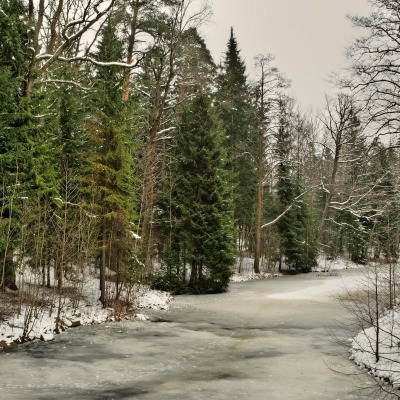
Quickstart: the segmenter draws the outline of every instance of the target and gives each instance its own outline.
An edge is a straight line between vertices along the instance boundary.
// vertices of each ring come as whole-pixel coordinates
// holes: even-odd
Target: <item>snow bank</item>
[[[379,263],[369,267],[359,279],[360,287],[369,294],[365,300],[357,300],[349,308],[361,331],[351,340],[350,353],[350,359],[376,379],[380,385],[388,385],[384,390],[395,391],[395,397],[400,399],[400,308],[398,296],[393,309],[386,309],[393,300],[391,296],[397,291],[399,280],[398,267],[385,265]],[[378,298],[374,294],[378,283]],[[376,313],[378,309],[378,320]],[[396,283],[395,288],[392,282]]]
[[[278,273],[265,273],[265,272],[258,274],[253,273],[255,272],[245,272],[247,273],[238,274],[240,273],[236,273],[230,278],[231,282],[235,282],[235,283],[239,282],[243,282],[252,280],[256,280],[269,279],[282,276],[282,274]]]
[[[379,319],[379,361],[376,361],[376,336],[377,330],[374,326],[361,331],[352,341],[350,351],[350,359],[376,377],[391,384],[395,390],[400,390],[400,309],[396,308],[389,311],[384,317]]]
[[[24,340],[41,340],[48,341],[53,339],[56,328],[56,323],[58,311],[58,298],[56,297],[51,304],[46,304],[46,306],[36,307],[25,305],[22,306],[19,314],[14,315],[0,324],[0,348],[7,347],[13,343],[20,343]],[[116,310],[109,308],[103,308],[99,300],[100,296],[99,286],[99,282],[97,278],[92,278],[83,283],[81,300],[76,304],[76,299],[73,308],[73,303],[71,299],[67,297],[62,299],[62,311],[60,315],[59,329],[63,330],[82,325],[98,324],[107,321],[114,321],[122,318],[129,319],[127,314],[116,316]],[[134,288],[135,302],[135,309],[155,309],[166,310],[171,299],[171,295],[167,293],[159,291],[151,290],[147,287],[138,285]],[[132,314],[133,318],[140,320],[147,320],[143,314]]]
[[[253,269],[254,267],[254,258],[243,258],[241,268],[239,268],[240,261],[241,259],[237,258],[234,268],[235,273],[231,278],[231,282],[242,282],[251,280],[266,279],[283,276],[280,272],[274,272],[275,265],[271,267],[273,271],[266,271],[259,274],[255,274]],[[356,268],[360,268],[360,265],[344,259],[342,258],[338,258],[333,260],[329,260],[324,256],[319,256],[317,260],[317,266],[312,270],[315,272],[331,272],[337,270]],[[242,271],[239,274],[239,269]]]
[[[318,272],[330,272],[334,270],[339,270],[363,267],[359,264],[357,264],[351,261],[340,257],[332,260],[328,259],[324,256],[319,255],[317,259],[317,265],[313,270],[313,271]]]

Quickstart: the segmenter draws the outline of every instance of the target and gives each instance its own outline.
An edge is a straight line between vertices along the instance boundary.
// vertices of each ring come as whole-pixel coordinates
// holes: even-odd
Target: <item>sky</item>
[[[323,108],[325,96],[333,88],[330,79],[333,73],[338,73],[349,64],[345,54],[347,46],[357,37],[362,36],[363,32],[353,27],[346,15],[368,15],[370,11],[368,0],[208,0],[214,11],[211,22],[202,28],[201,32],[217,64],[222,60],[227,45],[232,25],[242,56],[246,61],[249,78],[255,77],[254,57],[259,54],[271,54],[275,56],[275,64],[279,69],[291,82],[290,95],[295,98],[304,110]]]

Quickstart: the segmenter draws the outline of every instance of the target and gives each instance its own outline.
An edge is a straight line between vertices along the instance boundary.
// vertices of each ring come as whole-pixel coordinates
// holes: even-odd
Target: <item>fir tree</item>
[[[182,102],[187,98],[201,90],[210,90],[214,84],[217,72],[217,68],[213,60],[210,52],[204,40],[199,34],[196,28],[190,28],[183,32],[177,51],[176,70],[176,74],[178,79],[176,91],[180,102]]]
[[[337,233],[336,237],[337,242],[336,246],[337,252],[350,258],[353,262],[362,264],[367,262],[370,236],[372,227],[372,223],[367,216],[362,213],[356,215],[350,211],[345,209],[341,210],[337,209],[332,213],[337,223],[336,226]],[[350,112],[347,142],[343,145],[344,160],[352,160],[344,163],[343,175],[344,186],[342,191],[338,196],[343,203],[346,197],[355,191],[361,185],[369,186],[366,181],[368,174],[364,173],[366,169],[365,160],[364,156],[367,152],[368,147],[364,136],[360,134],[360,120],[355,109],[351,108]],[[332,239],[336,235],[332,232]],[[333,226],[331,230],[336,230]]]
[[[19,0],[3,0],[0,6],[0,68],[8,67],[11,74],[11,78],[21,82],[27,70],[28,56],[28,50],[26,47],[26,41],[28,28],[27,21],[27,9],[23,1]]]

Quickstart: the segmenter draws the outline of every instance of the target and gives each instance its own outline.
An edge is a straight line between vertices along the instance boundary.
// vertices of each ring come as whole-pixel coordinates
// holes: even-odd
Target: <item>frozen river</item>
[[[350,334],[336,321],[345,319],[346,313],[330,295],[343,288],[343,280],[349,280],[349,271],[341,271],[339,276],[319,276],[315,274],[283,277],[278,279],[232,284],[228,293],[219,295],[178,297],[168,311],[152,312],[159,322],[125,322],[75,328],[57,337],[54,342],[38,344],[32,347],[0,353],[0,396],[1,400],[106,399],[130,399],[175,400],[204,399],[273,400],[339,400],[364,398],[355,389],[352,376],[335,373],[330,369],[346,362],[346,348],[334,341],[328,331],[332,330],[339,339],[346,341]],[[351,366],[346,366],[345,371],[351,371]]]

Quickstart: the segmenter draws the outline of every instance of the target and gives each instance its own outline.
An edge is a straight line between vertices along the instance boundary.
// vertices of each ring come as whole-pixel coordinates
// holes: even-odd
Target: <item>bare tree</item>
[[[261,243],[262,218],[263,212],[263,194],[266,183],[267,169],[267,161],[266,156],[270,146],[273,125],[276,117],[277,103],[280,93],[283,88],[287,87],[288,83],[279,72],[278,69],[270,64],[273,59],[271,55],[264,56],[260,55],[256,57],[256,66],[259,72],[259,77],[254,89],[254,93],[258,130],[258,141],[257,172],[257,195],[255,225],[255,238],[254,273],[260,273]]]
[[[343,81],[344,85],[352,90],[363,103],[368,117],[368,124],[374,128],[371,132],[372,137],[378,137],[386,135],[395,135],[399,132],[400,122],[399,106],[400,102],[400,57],[400,33],[399,29],[400,19],[400,3],[396,0],[371,0],[371,4],[373,9],[370,15],[366,17],[350,17],[355,26],[368,30],[366,35],[356,40],[348,50],[349,57],[353,60],[353,64],[350,77]]]
[[[389,280],[393,284],[398,285],[398,275],[392,276],[392,269],[387,265],[376,265],[363,269],[362,273],[355,275],[354,279],[357,283],[357,290],[348,289],[338,297],[342,305],[349,313],[349,319],[347,325],[354,337],[352,342],[350,359],[369,372],[370,380],[361,382],[361,389],[372,398],[383,399],[399,399],[400,395],[398,390],[400,383],[398,377],[400,366],[398,360],[398,345],[400,337],[395,311],[389,309],[391,292],[386,285]]]
[[[323,237],[324,228],[328,219],[332,200],[336,190],[336,183],[339,167],[343,157],[344,147],[349,144],[354,138],[350,133],[353,127],[354,105],[351,97],[345,94],[339,94],[335,100],[326,98],[326,114],[323,116],[322,121],[329,139],[323,145],[325,149],[332,158],[331,164],[329,170],[330,176],[324,187],[326,193],[325,202],[319,227],[319,238],[322,243],[327,245],[328,239]]]
[[[31,53],[25,84],[25,95],[30,97],[34,84],[52,81],[48,75],[50,67],[57,61],[70,59],[76,61],[88,55],[89,46],[84,50],[84,45],[92,34],[91,30],[97,28],[104,20],[114,5],[115,0],[87,0],[83,1],[69,0],[29,0],[28,8],[30,29],[28,37],[28,47]]]

